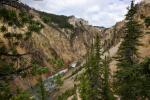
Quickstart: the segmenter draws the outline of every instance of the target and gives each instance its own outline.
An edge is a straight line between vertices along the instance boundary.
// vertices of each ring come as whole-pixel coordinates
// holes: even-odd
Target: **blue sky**
[[[115,23],[124,19],[124,16],[127,12],[127,7],[129,6],[130,2],[130,0],[21,0],[25,3],[39,10],[43,11],[60,15],[66,15],[68,16],[73,15],[79,18],[82,18],[88,21],[90,25],[99,26],[110,27],[114,25]],[[140,0],[136,0],[136,2],[142,1]]]

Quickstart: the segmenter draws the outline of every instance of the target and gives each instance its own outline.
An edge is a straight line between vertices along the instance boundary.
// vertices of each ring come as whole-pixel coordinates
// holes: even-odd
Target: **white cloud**
[[[70,15],[74,15],[81,18],[88,20],[90,24],[94,25],[101,26],[109,27],[113,25],[118,21],[120,21],[124,19],[124,15],[125,15],[127,11],[126,9],[130,3],[130,0],[47,0],[39,1],[27,0],[23,0],[23,2],[24,2],[35,8],[39,10],[45,11],[51,13],[60,14],[70,16]],[[136,2],[142,1],[140,0],[136,0]]]

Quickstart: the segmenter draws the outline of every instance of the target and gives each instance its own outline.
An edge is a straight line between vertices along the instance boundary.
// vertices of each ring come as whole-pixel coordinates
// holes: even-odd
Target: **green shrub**
[[[63,77],[60,75],[58,75],[54,77],[55,84],[59,86],[62,86],[63,84],[63,80],[61,78]]]
[[[18,90],[17,93],[18,94],[14,96],[10,99],[13,100],[35,100],[35,99],[30,97],[32,96],[26,91],[24,91]]]
[[[4,20],[9,19],[9,13],[7,9],[2,8],[1,10],[0,8],[0,18],[4,18]]]
[[[23,36],[21,35],[23,34],[15,34],[16,39],[21,40]]]
[[[1,80],[0,83],[0,88],[1,92],[0,90],[0,96],[1,100],[9,100],[10,96],[11,96],[10,91],[10,87],[8,83],[9,82],[7,82],[3,80]]]
[[[5,46],[1,46],[0,49],[0,53],[6,53],[7,52],[7,48]]]
[[[13,67],[5,62],[0,60],[0,64],[2,64],[0,66],[3,66],[1,67],[0,68],[0,71],[1,75],[6,75],[12,73],[12,71],[15,69]]]
[[[9,32],[4,34],[4,38],[8,38],[7,39],[14,37],[19,40],[22,39],[23,35],[22,37],[22,34],[11,33]]]
[[[32,37],[32,32],[29,31],[25,33],[25,37],[24,40],[27,40]]]
[[[4,26],[2,26],[0,30],[2,31],[0,32],[6,32],[7,30],[8,29]]]
[[[27,12],[23,11],[22,10],[19,14],[19,16],[23,25],[26,23],[30,23],[32,21],[33,17],[33,16],[27,14]]]
[[[26,32],[25,35],[26,33],[26,37],[31,37],[32,36],[32,32]]]
[[[31,36],[32,34],[32,32],[26,32],[26,34],[25,32],[26,36]]]
[[[145,24],[147,27],[150,26],[150,17],[146,17],[145,20]]]
[[[67,100],[68,98],[69,97],[75,94],[76,92],[76,88],[75,88],[68,90],[64,93],[62,95],[58,96],[57,100]]]
[[[4,38],[8,38],[8,39],[12,37],[11,33],[9,32],[5,34],[4,33]]]
[[[58,58],[56,59],[52,59],[52,63],[57,67],[59,67],[59,68],[64,66],[64,62],[63,59]]]
[[[50,17],[46,16],[43,16],[42,18],[43,22],[49,24],[51,20]]]
[[[78,100],[77,96],[75,94],[72,99],[73,100]]]
[[[32,67],[31,73],[33,76],[40,75],[41,75],[48,72],[49,69],[46,67],[39,66],[38,64],[33,64]]]
[[[8,25],[13,26],[11,25],[15,25],[19,27],[20,25],[21,27],[21,24],[18,19],[17,16],[16,12],[12,10],[8,10],[4,8],[1,8],[0,11],[0,18],[3,18],[3,21],[8,23]]]
[[[31,21],[29,25],[28,30],[31,32],[40,32],[40,30],[44,27],[40,22],[36,21]]]
[[[44,22],[50,25],[52,25],[52,23],[57,24],[60,28],[64,28],[73,29],[74,28],[73,25],[71,25],[68,21],[68,17],[67,16],[59,15],[50,14],[43,12],[39,12],[41,17]]]

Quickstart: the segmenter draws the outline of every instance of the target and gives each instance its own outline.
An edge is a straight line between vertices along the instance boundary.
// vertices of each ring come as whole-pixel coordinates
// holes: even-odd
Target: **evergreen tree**
[[[137,47],[141,45],[139,42],[139,38],[143,35],[140,34],[142,33],[140,29],[140,25],[134,18],[135,13],[136,15],[136,8],[137,8],[133,0],[132,2],[127,15],[126,16],[126,33],[123,41],[122,42],[118,52],[118,56],[117,58],[118,62],[117,67],[118,65],[118,70],[116,74],[116,81],[115,86],[118,93],[121,97],[122,100],[136,100],[138,95],[138,91],[137,93],[136,88],[138,88],[137,79],[136,75],[137,75],[136,67],[139,61],[138,60],[139,55],[138,57]]]
[[[139,84],[138,89],[139,93],[139,97],[143,100],[147,100],[145,99],[150,100],[150,57],[145,57],[144,61],[143,61],[139,64],[138,71],[139,72],[138,75],[139,81],[138,82]]]
[[[84,66],[85,70],[85,72],[81,75],[80,84],[79,91],[80,89],[80,95],[82,99],[83,100],[114,100],[114,98],[110,88],[109,77],[109,61],[111,60],[106,58],[104,59],[101,58],[102,55],[101,48],[100,38],[97,34],[94,44],[92,44],[92,47],[90,51],[87,56],[86,62]]]
[[[40,84],[40,94],[41,98],[39,99],[43,100],[46,100],[46,94],[45,90],[44,83],[42,79],[42,78],[41,76],[39,80]]]
[[[101,97],[102,91],[101,92],[102,88],[102,77],[101,79],[102,73],[102,67],[101,69],[102,64],[101,53],[100,40],[98,35],[97,34],[95,41],[95,42],[92,46],[92,48],[89,53],[87,58],[86,63],[84,66],[85,68],[85,73],[81,76],[80,83],[81,81],[80,86],[79,91],[80,89],[81,98],[84,100],[101,100],[102,96]]]
[[[105,58],[103,64],[104,72],[103,76],[104,74],[103,85],[103,99],[106,100],[114,100],[114,97],[110,88],[110,84],[109,80],[110,78],[109,77],[110,73],[109,70],[109,66],[110,58],[106,57]]]

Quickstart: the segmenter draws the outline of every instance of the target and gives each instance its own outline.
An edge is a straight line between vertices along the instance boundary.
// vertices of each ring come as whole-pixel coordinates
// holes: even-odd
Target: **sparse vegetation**
[[[11,33],[9,32],[4,34],[4,38],[10,38],[14,37],[19,40],[22,39],[22,34]]]
[[[55,76],[54,78],[54,82],[58,87],[63,85],[63,80],[61,79],[62,77],[62,75],[58,74],[60,75]]]
[[[27,40],[32,36],[32,32],[29,32],[29,31],[25,33],[26,37],[25,40]]]
[[[60,68],[64,66],[64,62],[63,59],[59,58],[55,59],[51,59],[53,60],[51,62],[58,68]]]
[[[1,30],[0,28],[1,32],[6,32],[7,30],[8,29],[4,26],[1,26]]]
[[[26,91],[17,90],[17,95],[13,96],[11,100],[35,100],[35,98],[31,98],[33,97]]]
[[[45,23],[50,24],[51,22],[51,21],[50,17],[47,16],[43,16],[42,19],[44,22]]]
[[[40,32],[40,30],[44,27],[40,22],[36,21],[31,21],[29,25],[28,30],[31,32],[38,32],[36,33]]]
[[[145,20],[145,24],[148,28],[150,25],[150,17],[146,17]]]
[[[64,93],[62,95],[58,96],[57,100],[67,100],[68,98],[69,97],[74,95],[75,93],[76,95],[76,87],[75,87],[72,89],[68,90]]]
[[[21,24],[18,19],[17,16],[16,12],[12,10],[8,10],[4,8],[1,8],[0,11],[0,18],[3,18],[3,21],[8,23],[8,25],[13,26],[11,25],[15,25],[19,27],[20,25],[21,27]]]
[[[46,24],[50,25],[54,25],[55,24],[59,26],[57,27],[64,28],[73,29],[74,28],[70,23],[69,25],[68,18],[68,17],[62,15],[58,15],[50,14],[44,12],[40,12],[40,15],[42,19]]]
[[[42,75],[42,74],[47,72],[48,70],[48,68],[46,67],[42,67],[37,64],[34,63],[33,66],[31,63],[29,66],[29,62],[25,63],[22,62],[25,60],[24,55],[28,55],[28,53],[22,54],[19,53],[17,49],[19,43],[23,41],[24,35],[29,38],[31,37],[33,31],[34,32],[40,32],[40,30],[44,27],[40,22],[32,20],[32,16],[29,16],[27,13],[23,12],[21,12],[18,16],[15,10],[9,10],[4,8],[0,8],[0,17],[5,24],[0,28],[0,32],[4,32],[3,37],[7,40],[9,41],[7,45],[9,46],[6,48],[3,43],[3,41],[0,47],[0,56],[3,58],[0,58],[0,81],[0,94],[1,100],[33,100],[33,99],[29,97],[33,96],[27,93],[21,90],[22,91],[18,91],[18,90],[14,88],[13,92],[10,90],[12,89],[11,82],[14,80],[13,77],[18,78],[16,77],[27,78],[33,76],[37,76]],[[8,32],[6,25],[10,25],[8,26],[11,27],[15,30],[17,28],[23,27],[26,23],[26,26],[29,26],[29,30],[24,34],[22,33],[12,32]],[[43,84],[40,85],[41,90],[41,94],[40,94],[43,100],[45,100],[44,97],[45,95],[42,94],[44,93],[42,90]],[[19,59],[22,63],[18,63]]]
[[[35,21],[33,20],[33,16],[28,14],[26,13],[28,12],[22,11],[20,12],[18,16],[14,10],[9,10],[5,8],[0,8],[0,19],[1,17],[6,24],[7,22],[9,26],[13,26],[22,27],[26,24],[28,24],[28,31],[31,32],[35,32],[39,33],[42,28],[44,28],[44,27],[39,21]],[[4,27],[3,28],[2,26],[1,31],[6,31]]]
[[[21,21],[23,25],[27,23],[30,23],[31,20],[32,22],[33,16],[26,13],[28,12],[25,11],[21,11],[19,14],[19,16],[21,20],[19,21]]]
[[[0,32],[2,33],[0,39],[0,100],[46,100],[51,97],[49,92],[53,91],[58,92],[54,97],[57,96],[57,100],[67,100],[69,96],[73,100],[77,100],[77,91],[82,100],[114,100],[114,94],[118,96],[122,100],[150,100],[150,57],[145,57],[144,59],[139,57],[138,48],[142,42],[145,46],[143,48],[149,49],[147,43],[147,36],[144,42],[139,39],[143,36],[141,26],[142,23],[137,22],[141,20],[136,20],[134,16],[137,16],[137,12],[136,6],[132,0],[131,7],[130,5],[128,13],[126,16],[126,20],[121,22],[124,29],[120,29],[119,22],[115,27],[115,34],[109,34],[109,32],[112,33],[113,28],[105,32],[105,28],[100,29],[104,34],[101,35],[107,38],[105,38],[100,41],[101,34],[97,34],[94,40],[92,37],[96,35],[86,34],[89,36],[87,36],[81,32],[96,32],[92,26],[86,27],[84,28],[79,26],[78,24],[76,30],[72,25],[68,23],[68,17],[64,16],[51,14],[40,12],[40,16],[43,21],[41,24],[41,20],[37,20],[37,15],[33,20],[33,16],[24,10],[20,11],[16,10],[5,9],[0,7],[0,20],[2,23],[0,27]],[[46,38],[46,34],[34,34],[36,35],[43,36],[42,38],[38,37],[33,38],[32,33],[40,33],[41,29],[44,28],[43,22],[53,27],[52,32],[56,33],[55,32],[55,28],[61,33],[60,28],[70,29],[72,32],[67,31],[67,35],[62,33],[60,41],[59,38],[56,39],[54,34],[54,42],[52,34],[48,35],[51,38]],[[65,70],[59,71],[71,63],[72,59],[77,60],[76,58],[80,58],[84,51],[78,52],[77,51],[73,56],[72,52],[75,52],[77,48],[82,49],[81,45],[84,49],[88,51],[86,56],[80,64],[86,63],[82,67],[78,66],[70,70],[69,68]],[[110,49],[114,44],[120,44],[119,49],[115,59],[107,59],[107,57],[103,58],[103,53],[104,46],[101,45],[101,42],[106,42],[105,47],[108,47],[106,51]],[[114,73],[113,71],[114,78],[110,77],[110,73],[109,64],[111,60],[116,62],[115,67],[119,68]],[[147,28],[144,32],[149,31],[148,29],[150,25],[150,17],[145,17],[145,13],[139,16],[144,20],[144,23]],[[66,45],[69,52],[60,51],[59,53],[54,49],[59,46],[62,47]],[[18,82],[19,80],[20,84],[23,80],[23,84],[27,84],[25,87],[26,91],[17,88]],[[90,43],[88,39],[91,37],[93,39],[91,48],[86,44]],[[78,37],[75,40],[74,38],[77,32],[81,33],[82,38]],[[60,89],[64,89],[65,87],[70,89],[62,93]],[[71,88],[75,81],[78,87]],[[55,47],[55,41],[59,41],[59,45]],[[35,82],[36,86],[32,85],[31,79],[34,79],[33,83]],[[73,39],[78,44],[73,46]],[[115,52],[114,51],[110,53],[112,57]],[[46,65],[54,65],[47,67],[42,67]],[[21,55],[20,52],[24,52],[29,51]],[[56,70],[60,72],[55,74]],[[62,71],[68,71],[64,74]],[[46,84],[45,82],[50,82],[50,84]],[[23,43],[25,38],[25,42],[30,44]],[[65,53],[63,54],[60,57],[60,53]],[[68,45],[69,41],[71,41],[70,45]],[[47,31],[44,30],[44,32],[49,32],[49,30]],[[48,71],[49,68],[53,70]],[[75,56],[77,53],[77,57],[72,57]],[[106,37],[112,37],[110,39]],[[122,37],[123,39],[117,39]],[[72,54],[68,56],[66,54]],[[123,32],[124,33],[123,37],[122,36]],[[63,41],[61,46],[61,41]],[[36,85],[35,78],[37,82]],[[70,37],[70,40],[67,38]],[[36,45],[40,44],[40,46]],[[67,85],[63,83],[67,83]]]

